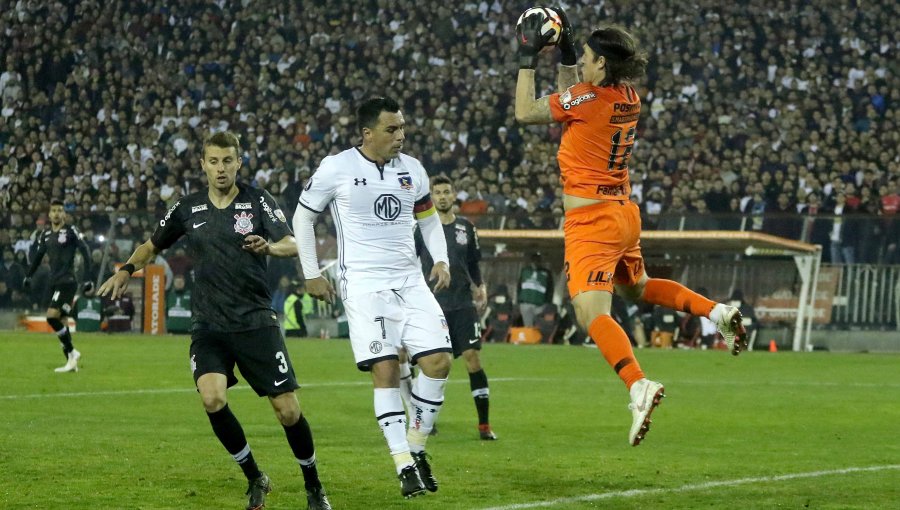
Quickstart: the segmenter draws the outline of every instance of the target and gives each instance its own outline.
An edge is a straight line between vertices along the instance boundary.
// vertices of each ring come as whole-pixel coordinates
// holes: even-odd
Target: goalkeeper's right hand
[[[558,44],[561,54],[560,64],[567,66],[574,66],[577,62],[577,57],[575,43],[575,38],[574,29],[568,18],[564,10],[560,5],[553,8],[559,15],[562,23],[560,38]]]
[[[520,69],[534,69],[536,65],[538,53],[548,44],[551,34],[542,34],[541,29],[543,22],[542,17],[538,14],[534,14],[525,18],[516,28],[517,41],[519,45],[518,49],[519,63]]]

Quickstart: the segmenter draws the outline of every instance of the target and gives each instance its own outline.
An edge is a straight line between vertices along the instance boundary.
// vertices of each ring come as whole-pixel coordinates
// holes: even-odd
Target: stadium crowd
[[[401,99],[408,126],[404,151],[421,159],[431,174],[447,173],[456,181],[461,213],[484,216],[481,225],[508,228],[556,228],[563,213],[554,151],[561,134],[559,127],[522,127],[514,122],[512,98],[515,78],[514,23],[524,5],[510,6],[497,0],[451,4],[402,0],[288,2],[232,0],[170,2],[165,1],[3,1],[0,11],[0,243],[4,284],[12,290],[22,285],[19,272],[51,198],[61,199],[92,247],[97,268],[107,245],[116,261],[151,234],[157,217],[179,196],[206,186],[197,162],[200,143],[212,131],[228,129],[242,135],[245,161],[239,179],[270,191],[290,215],[303,184],[322,158],[358,142],[353,111],[359,100],[376,93]],[[613,21],[632,29],[651,56],[647,77],[640,85],[644,105],[632,166],[633,199],[641,205],[646,228],[679,229],[746,228],[823,244],[826,262],[900,262],[900,169],[897,66],[900,7],[893,2],[795,2],[642,1],[623,4],[600,0],[563,3],[582,36],[597,22]],[[538,66],[539,93],[550,93],[556,81],[551,56]],[[321,233],[333,228],[325,215]]]

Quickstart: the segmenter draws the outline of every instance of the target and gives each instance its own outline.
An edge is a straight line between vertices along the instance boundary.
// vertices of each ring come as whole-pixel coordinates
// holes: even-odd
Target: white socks
[[[376,418],[385,438],[399,475],[401,469],[414,464],[410,453],[410,448],[406,435],[406,416],[400,394],[399,388],[374,388],[374,407]]]
[[[412,394],[412,401],[413,413],[410,417],[409,431],[407,437],[411,451],[418,453],[424,451],[427,438],[437,420],[444,398],[444,388],[448,379],[434,379],[427,376],[421,370],[416,380],[415,388]]]

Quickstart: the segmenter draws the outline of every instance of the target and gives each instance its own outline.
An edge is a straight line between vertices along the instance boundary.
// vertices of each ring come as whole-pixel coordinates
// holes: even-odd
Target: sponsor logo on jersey
[[[588,92],[571,99],[571,94],[567,91],[565,95],[571,100],[563,101],[563,96],[560,97],[563,109],[568,110],[573,107],[592,100],[596,99],[597,95],[593,92]]]
[[[250,233],[253,229],[253,222],[252,224],[253,213],[241,212],[240,215],[236,214],[233,217],[237,220],[234,226],[235,231],[240,234],[245,235]]]
[[[596,274],[593,270],[589,272],[586,283],[589,285],[597,285],[605,283],[613,282],[613,273],[609,272],[597,271]]]
[[[314,178],[310,177],[307,182],[305,188],[304,186],[304,190],[308,191],[312,186],[313,184],[313,179]]]
[[[408,190],[413,188],[413,185],[411,176],[405,176],[397,177],[400,184],[401,189],[403,189]]]
[[[374,341],[369,344],[369,349],[373,354],[377,354],[381,352],[383,348],[383,346],[382,342],[378,341]]]
[[[638,103],[633,104],[629,103],[615,103],[613,108],[614,112],[629,113],[633,112],[635,109],[640,110],[640,104]]]
[[[382,194],[374,201],[374,214],[380,219],[387,221],[392,221],[397,219],[400,215],[402,207],[401,202],[398,198],[391,194]]]
[[[195,372],[197,368],[196,359],[196,354],[192,355],[191,354],[190,362],[191,372]]]
[[[203,204],[196,206],[192,206],[191,211],[192,214],[195,213],[208,210],[207,209],[207,204]]]
[[[277,218],[284,223],[286,223],[286,219],[285,215],[281,209],[279,208],[280,209],[275,209],[274,213]]]
[[[367,185],[366,178],[354,178],[354,185],[357,186],[361,184],[364,186],[366,186]]]
[[[272,222],[276,222],[276,219],[272,209],[266,201],[264,196],[260,196],[260,203],[262,208],[267,214]]]
[[[167,224],[166,223],[170,218],[172,214],[179,205],[181,201],[177,201],[167,212],[166,214],[160,222],[160,226],[163,227]]]
[[[239,210],[244,210],[253,208],[251,203],[235,203],[234,209]]]

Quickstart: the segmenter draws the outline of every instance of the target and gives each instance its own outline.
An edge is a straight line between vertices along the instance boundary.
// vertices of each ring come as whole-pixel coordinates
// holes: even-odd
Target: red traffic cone
[[[778,352],[777,344],[776,343],[774,339],[771,339],[769,343],[769,352]]]

